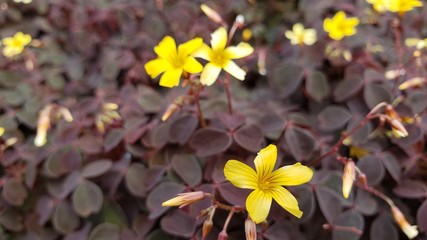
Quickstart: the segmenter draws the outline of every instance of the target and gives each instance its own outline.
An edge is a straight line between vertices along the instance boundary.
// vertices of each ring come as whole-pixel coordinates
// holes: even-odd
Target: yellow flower
[[[427,38],[422,39],[414,38],[407,38],[405,41],[406,46],[411,47],[415,47],[420,50],[427,47]]]
[[[235,46],[230,47],[226,47],[227,43],[227,33],[225,27],[219,27],[215,32],[211,34],[211,44],[212,48],[203,43],[201,46],[193,55],[209,61],[204,68],[201,76],[200,80],[202,84],[210,86],[215,82],[219,75],[222,69],[223,69],[230,74],[241,81],[245,79],[246,72],[237,65],[232,59],[237,59],[245,57],[249,55],[253,52],[253,48],[247,43],[242,42]]]
[[[324,21],[323,26],[325,31],[329,33],[329,37],[335,40],[340,40],[344,37],[347,36],[351,36],[355,34],[357,32],[356,27],[359,23],[359,19],[356,17],[346,18],[346,16],[345,12],[341,11],[339,11],[339,12],[335,14],[333,18],[326,18]]]
[[[383,12],[387,11],[389,6],[390,0],[367,0],[368,3],[372,4],[374,9],[379,12]]]
[[[419,0],[389,0],[387,10],[393,12],[398,12],[401,14],[413,10],[414,7],[419,7],[423,6],[423,3]]]
[[[298,24],[293,25],[292,31],[289,30],[285,32],[285,36],[290,40],[292,45],[313,45],[317,40],[316,30],[311,28],[305,29],[303,25],[300,23],[296,23]]]
[[[30,4],[32,1],[33,0],[12,0],[16,3]]]
[[[22,33],[23,32],[18,32],[12,37],[7,37],[2,39],[2,44],[5,45],[5,46],[3,50],[3,55],[7,57],[12,57],[21,54],[26,46],[30,43],[32,39],[30,35]]]
[[[162,73],[164,73],[160,80],[160,85],[166,87],[174,87],[179,85],[180,78],[184,71],[192,74],[202,72],[203,67],[191,54],[199,48],[203,42],[201,38],[196,38],[179,45],[177,50],[175,41],[172,37],[166,36],[154,49],[159,58],[152,60],[145,64],[145,70],[153,79]]]
[[[297,200],[289,191],[281,186],[293,186],[302,184],[308,182],[312,177],[313,173],[311,169],[298,163],[290,166],[285,166],[273,171],[276,162],[277,154],[277,149],[275,145],[270,145],[260,151],[254,161],[255,165],[256,171],[248,166],[236,160],[230,160],[226,163],[224,171],[225,177],[236,187],[248,189],[253,189],[246,200],[246,208],[252,220],[256,223],[260,223],[266,219],[270,209],[271,205],[273,199],[286,210],[298,218],[302,216],[303,212],[299,209]]]

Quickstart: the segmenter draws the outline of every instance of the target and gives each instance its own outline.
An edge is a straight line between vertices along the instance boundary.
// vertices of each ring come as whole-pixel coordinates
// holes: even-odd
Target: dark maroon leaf
[[[222,112],[218,112],[217,115],[218,119],[226,126],[228,130],[233,131],[247,122],[245,116],[239,114],[233,113],[235,114],[231,115],[227,113]]]
[[[175,142],[181,144],[179,145],[183,145],[187,142],[191,135],[197,127],[198,123],[198,119],[195,116],[191,115],[184,115],[179,118],[172,123],[169,130],[169,134],[171,142]]]
[[[162,228],[165,232],[175,236],[178,236],[186,239],[190,239],[191,237],[195,232],[196,228],[195,224],[195,220],[186,213],[179,209],[175,209],[169,214],[162,218],[160,224]]]
[[[355,209],[356,210],[364,215],[370,216],[374,214],[378,211],[378,203],[376,199],[369,193],[360,189],[358,189],[356,196],[354,201]]]
[[[122,141],[124,136],[123,129],[111,129],[113,130],[109,131],[105,137],[103,145],[106,152],[108,152],[112,150],[114,148]]]
[[[364,224],[364,219],[360,214],[353,210],[348,210],[348,211],[341,213],[339,217],[334,222],[334,224],[341,226],[351,227],[361,231],[359,232],[361,233],[357,233],[353,231],[345,231],[338,229],[337,228],[333,230],[333,239],[336,240],[356,240],[360,239],[363,232],[365,223]]]
[[[19,179],[15,178],[11,178],[6,181],[6,182],[3,187],[2,195],[3,197],[10,205],[15,206],[22,206],[27,198],[28,194],[27,190],[24,185]]]
[[[359,76],[353,75],[355,76],[350,76],[345,78],[344,80],[340,81],[334,90],[333,94],[334,98],[337,102],[342,102],[348,99],[358,93],[363,87],[363,79]]]
[[[120,232],[120,230],[118,226],[110,223],[102,223],[93,228],[89,235],[88,240],[119,240]]]
[[[372,186],[378,185],[383,179],[385,175],[385,171],[384,166],[381,162],[377,157],[371,155],[367,155],[360,159],[357,163],[357,165],[362,172],[366,175],[368,182],[369,185]]]
[[[40,196],[37,202],[36,207],[36,212],[39,218],[38,220],[38,224],[42,226],[48,221],[53,211],[54,207],[53,199],[47,196]]]
[[[75,232],[69,234],[63,239],[66,240],[86,240],[89,234],[89,232],[91,229],[91,224],[89,223],[87,224],[79,230]]]
[[[49,193],[54,197],[62,199],[66,198],[78,185],[82,179],[80,173],[76,171],[75,171],[66,176],[64,179],[58,180],[53,181],[48,183],[47,188]]]
[[[422,198],[427,196],[427,187],[425,183],[417,180],[402,180],[399,185],[393,189],[393,192],[397,195],[401,197],[408,198]]]
[[[257,125],[252,124],[248,124],[241,127],[234,132],[233,137],[237,144],[242,147],[249,151],[253,152],[257,152],[261,149],[264,138],[263,134],[261,130]]]
[[[281,97],[287,97],[294,93],[297,90],[303,79],[304,73],[302,68],[296,64],[288,63],[281,66],[276,67],[273,71],[271,77],[271,87],[279,93]]]
[[[102,149],[103,144],[102,142],[102,138],[90,134],[86,134],[79,138],[79,145],[81,149],[85,152],[89,154],[95,154],[99,153]]]
[[[417,224],[420,230],[424,232],[425,233],[427,233],[427,200],[425,200],[421,206],[419,208],[417,212]]]
[[[58,177],[66,173],[68,173],[74,170],[79,170],[81,163],[81,156],[79,152],[75,149],[63,148],[58,151],[53,153],[44,163],[44,169],[47,175],[51,177]]]
[[[80,220],[78,216],[76,215],[71,206],[67,201],[62,201],[57,206],[53,214],[52,218],[52,222],[54,227],[57,231],[61,233],[66,234],[73,232],[79,225]]]
[[[218,189],[222,197],[229,203],[234,205],[245,206],[245,202],[247,197],[251,191],[252,190],[242,189],[238,188],[228,182],[223,182],[225,183],[221,183]]]
[[[288,151],[289,150],[295,158],[299,161],[308,159],[312,156],[319,146],[316,140],[309,131],[300,128],[294,127],[289,127],[285,133],[285,138],[286,142],[289,147]]]
[[[73,207],[77,214],[83,217],[87,217],[92,214],[96,213],[100,211],[103,203],[103,194],[101,189],[94,183],[87,180],[83,180],[80,184],[75,190],[72,195],[72,201]]]
[[[350,120],[352,116],[345,107],[330,105],[324,109],[318,114],[317,119],[319,126],[320,129],[326,131],[331,131],[338,130],[344,127],[345,124]]]
[[[300,210],[303,212],[303,216],[297,222],[304,223],[310,220],[315,212],[316,208],[316,203],[313,191],[310,188],[310,187],[306,185],[301,185],[303,186],[294,187],[292,192],[295,196],[297,198]]]
[[[400,167],[397,159],[392,153],[388,152],[384,152],[384,153],[378,155],[379,158],[382,162],[386,168],[387,170],[394,179],[394,180],[398,182],[400,181],[401,173],[401,169]]]
[[[101,159],[103,160],[98,160],[91,162],[82,168],[82,176],[88,178],[98,177],[104,174],[111,169],[112,165],[112,161],[108,159]]]
[[[364,98],[367,105],[371,110],[373,108],[377,105],[382,102],[390,103],[392,98],[392,96],[390,92],[387,88],[382,85],[373,83],[372,83],[365,85],[364,92]]]
[[[307,76],[306,81],[306,90],[309,96],[313,99],[318,102],[320,102],[326,98],[329,94],[329,84],[325,74],[319,71],[313,71]]]
[[[148,233],[149,233],[152,228],[156,222],[153,220],[148,218],[148,215],[142,214],[140,214],[133,218],[132,227],[133,230],[137,233],[139,237],[143,237]]]
[[[333,222],[337,219],[341,213],[342,209],[342,205],[340,200],[331,190],[327,188],[322,186],[318,186],[316,189],[316,194],[318,203],[321,210],[327,221],[332,223]]]
[[[232,143],[232,139],[229,134],[229,133],[223,130],[212,128],[206,127],[208,128],[203,128],[196,131],[191,138],[189,143],[192,148],[196,150],[197,155],[203,157],[213,155],[225,151]]]
[[[405,103],[409,106],[410,106],[414,114],[417,114],[422,112],[427,106],[427,93],[423,90],[418,90],[420,91],[416,91],[409,93],[409,94],[405,100]]]
[[[372,224],[370,231],[370,235],[371,239],[386,240],[398,240],[399,238],[398,230],[396,228],[394,223],[390,221],[391,220],[384,215],[379,215],[374,221]]]
[[[414,144],[422,139],[425,131],[421,128],[420,127],[413,124],[409,124],[411,125],[405,125],[405,127],[408,132],[408,136],[403,138],[393,139],[394,142],[398,144],[404,148],[408,146],[410,146]]]
[[[17,232],[21,231],[24,227],[23,222],[23,217],[19,214],[20,213],[12,208],[7,208],[0,212],[0,222],[1,226],[8,230],[15,232]]]
[[[126,173],[125,179],[125,183],[127,188],[130,192],[132,194],[139,197],[145,197],[146,193],[146,189],[144,185],[144,181],[147,173],[147,171],[144,165],[140,163],[133,163],[128,169]]]
[[[192,155],[176,155],[171,159],[172,166],[174,170],[183,181],[190,186],[193,187],[201,183],[202,179],[202,170],[198,161],[196,157]]]

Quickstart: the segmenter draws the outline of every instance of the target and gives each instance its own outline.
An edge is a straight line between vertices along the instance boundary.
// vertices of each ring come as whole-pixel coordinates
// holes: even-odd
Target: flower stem
[[[199,122],[202,128],[206,127],[206,122],[203,116],[203,114],[200,103],[199,99],[201,88],[196,86],[193,89],[193,93],[194,99],[197,109],[198,116],[199,120]]]
[[[230,78],[228,74],[224,80],[224,86],[227,98],[227,102],[229,114],[233,114],[232,99],[231,100],[230,83],[229,82]]]

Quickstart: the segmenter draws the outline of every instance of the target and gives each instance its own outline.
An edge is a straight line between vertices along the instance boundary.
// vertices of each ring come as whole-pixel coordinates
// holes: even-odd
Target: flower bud
[[[347,199],[350,193],[353,186],[353,183],[355,179],[355,165],[353,161],[351,160],[350,160],[346,162],[342,176],[342,180],[343,184],[342,189],[343,196]]]
[[[414,77],[416,78],[412,78],[406,81],[400,85],[399,86],[399,90],[403,90],[414,87],[421,87],[425,81],[424,78],[418,77]]]
[[[183,207],[196,202],[204,198],[205,197],[205,193],[201,191],[197,191],[195,192],[191,192],[178,194],[178,196],[162,203],[162,206],[178,206]]]
[[[179,106],[177,104],[173,103],[169,105],[165,112],[162,116],[162,121],[165,121],[172,115],[177,111]]]
[[[391,119],[389,122],[389,123],[391,126],[393,135],[397,138],[403,138],[408,136],[409,135],[406,129],[402,123],[399,120],[395,119]]]
[[[360,173],[358,179],[359,177],[359,181],[362,185],[362,186],[366,187],[368,186],[367,179],[366,175],[362,173]]]
[[[391,208],[392,214],[396,222],[409,239],[411,239],[415,238],[418,234],[417,226],[413,225],[410,225],[400,210],[400,209],[395,206],[391,206]]]
[[[224,22],[221,16],[214,10],[205,4],[201,4],[201,9],[206,15],[206,16],[214,22],[220,24],[222,24]]]
[[[41,111],[38,121],[37,129],[37,133],[35,138],[34,140],[34,144],[38,147],[44,146],[46,144],[47,140],[47,132],[50,127],[50,108],[45,108],[45,109]]]
[[[213,221],[209,217],[204,221],[202,229],[202,239],[206,239],[207,235],[209,234],[211,230],[213,225]]]
[[[245,232],[246,240],[256,240],[257,238],[256,224],[255,223],[252,219],[248,218],[245,221]]]
[[[224,230],[219,233],[221,234],[219,234],[217,239],[220,240],[227,240],[228,239],[228,235]]]

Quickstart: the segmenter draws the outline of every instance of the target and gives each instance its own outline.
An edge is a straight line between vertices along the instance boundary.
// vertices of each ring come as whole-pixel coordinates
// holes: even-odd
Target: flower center
[[[220,67],[224,66],[228,59],[225,55],[223,51],[216,51],[218,52],[214,52],[212,58],[211,62],[215,64],[215,65],[222,66]]]
[[[258,186],[260,190],[269,190],[270,188],[270,182],[268,181],[264,181],[262,180],[258,182]]]

